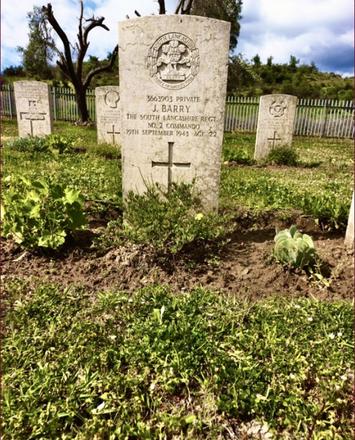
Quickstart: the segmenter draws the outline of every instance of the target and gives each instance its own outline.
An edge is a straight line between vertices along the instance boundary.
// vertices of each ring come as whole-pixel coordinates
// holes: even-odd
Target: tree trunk
[[[86,99],[86,88],[85,88],[80,85],[79,85],[75,87],[76,95],[76,101],[77,103],[80,120],[81,123],[85,123],[89,121],[89,114]]]

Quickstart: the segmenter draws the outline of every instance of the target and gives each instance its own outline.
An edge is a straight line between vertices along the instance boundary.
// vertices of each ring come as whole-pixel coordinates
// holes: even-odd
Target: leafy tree
[[[247,60],[243,58],[242,54],[237,54],[239,55],[230,57],[228,74],[227,91],[229,93],[240,93],[241,90],[254,85],[260,79],[257,74]]]
[[[289,65],[290,69],[292,72],[296,72],[297,68],[297,63],[298,65],[300,60],[295,57],[296,56],[291,55],[290,58]]]
[[[261,65],[261,60],[259,55],[257,53],[252,59],[253,64],[255,68],[259,68]]]
[[[60,39],[63,45],[63,52],[54,47],[56,53],[59,58],[57,64],[63,73],[73,85],[76,93],[76,98],[81,122],[85,123],[89,121],[89,114],[86,101],[86,92],[93,78],[100,73],[111,70],[113,68],[118,52],[118,45],[114,49],[111,58],[108,62],[93,67],[87,72],[85,72],[84,65],[84,61],[89,45],[88,37],[90,32],[97,27],[103,28],[108,31],[108,27],[104,23],[104,17],[84,19],[84,9],[83,0],[80,0],[80,12],[77,39],[74,49],[66,34],[56,19],[53,12],[52,6],[50,3],[42,7],[42,13],[46,20],[52,27]]]
[[[194,0],[192,3],[191,14],[196,15],[210,17],[228,21],[231,23],[230,43],[230,50],[234,49],[237,45],[237,43],[240,31],[240,24],[242,0]]]
[[[5,76],[22,76],[24,75],[24,71],[23,66],[14,66],[12,65],[2,71]]]
[[[49,62],[53,57],[53,51],[54,43],[46,20],[40,8],[34,5],[33,11],[28,13],[27,16],[29,20],[29,42],[27,47],[18,47],[18,51],[22,54],[22,61],[25,72],[30,75],[40,79],[47,79],[52,77],[51,68]]]

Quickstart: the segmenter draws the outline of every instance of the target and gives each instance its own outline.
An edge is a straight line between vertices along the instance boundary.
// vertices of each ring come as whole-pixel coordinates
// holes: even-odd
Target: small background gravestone
[[[35,81],[16,81],[14,84],[14,89],[17,113],[18,129],[20,137],[33,136],[44,136],[52,133],[52,114],[50,102],[50,92],[49,85],[43,82]]]
[[[120,144],[120,103],[119,86],[100,86],[95,88],[96,113],[97,127],[97,133],[98,143]]]
[[[349,215],[347,229],[346,228],[345,243],[346,247],[354,249],[354,192],[353,194],[352,201]]]
[[[174,181],[190,183],[195,179],[195,186],[201,194],[206,209],[216,209],[218,204],[221,151],[223,136],[229,42],[230,23],[218,20],[188,15],[165,15],[126,20],[119,24],[120,91],[122,118],[123,195],[131,191],[138,193],[144,193],[149,185],[156,183],[168,189]]]
[[[297,102],[297,97],[283,94],[264,95],[260,99],[255,150],[255,159],[257,160],[265,158],[273,148],[283,146],[291,146]]]

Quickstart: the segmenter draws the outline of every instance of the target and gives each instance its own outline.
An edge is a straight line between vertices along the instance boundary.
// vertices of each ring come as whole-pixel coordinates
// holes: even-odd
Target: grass
[[[345,230],[350,204],[353,182],[353,146],[350,140],[343,140],[308,138],[295,138],[294,147],[301,161],[296,167],[258,166],[253,165],[253,154],[256,135],[244,134],[226,134],[224,139],[223,152],[223,161],[226,165],[222,167],[220,203],[222,210],[234,212],[236,208],[242,206],[255,213],[267,210],[297,210],[311,216],[324,227]],[[5,163],[5,174],[16,175],[16,174],[38,176],[49,173],[57,175],[61,181],[65,181],[81,190],[86,198],[90,200],[100,199],[112,201],[117,204],[121,204],[121,177],[120,162],[107,160],[108,157],[120,159],[120,153],[116,146],[96,145],[96,133],[93,127],[77,127],[70,123],[54,122],[54,133],[70,135],[77,139],[77,146],[82,147],[88,154],[72,155],[57,159],[42,155],[34,156],[5,149],[4,155]],[[6,140],[16,135],[16,121],[3,120],[3,132]],[[228,166],[235,158],[240,165]]]
[[[3,393],[4,439],[28,440],[41,438],[52,439],[161,439],[165,438],[200,439],[229,438],[231,432],[239,439],[255,424],[279,438],[348,439],[352,437],[351,383],[353,366],[352,305],[345,302],[320,302],[307,299],[291,300],[273,298],[252,304],[200,289],[178,295],[172,294],[164,287],[149,287],[130,296],[120,292],[102,292],[95,298],[79,288],[63,289],[55,285],[41,285],[29,292],[25,283],[14,281],[7,285],[7,299],[6,336],[3,343]]]
[[[351,381],[353,376],[352,304],[344,301],[325,302],[308,299],[284,299],[275,297],[253,303],[200,289],[173,295],[165,286],[152,286],[132,294],[108,291],[94,294],[74,286],[66,288],[57,285],[39,284],[32,289],[22,280],[6,281],[5,294],[7,311],[2,351],[3,365],[3,440],[58,439],[94,440],[137,439],[193,439],[250,438],[250,430],[260,428],[265,438],[352,439]],[[253,160],[255,136],[244,134],[226,134],[224,139],[220,202],[221,216],[232,217],[240,207],[255,213],[271,210],[297,210],[312,216],[325,226],[344,229],[349,211],[353,177],[353,153],[351,141],[295,138],[294,145],[300,160],[296,167],[256,165]],[[95,128],[59,122],[54,123],[54,133],[75,136],[80,152],[59,155],[11,150],[5,143],[17,136],[15,121],[4,120],[2,129],[5,146],[3,150],[4,176],[39,178],[49,176],[82,192],[87,202],[94,201],[95,210],[107,210],[107,203],[122,208],[120,149],[111,145],[97,145]]]
[[[116,146],[102,145],[96,145],[96,131],[92,128],[76,127],[71,124],[61,122],[55,124],[54,133],[70,135],[76,138],[76,147],[83,148],[86,154],[66,154],[59,156],[49,154],[12,151],[6,147],[3,154],[5,175],[9,175],[15,179],[17,175],[25,176],[34,179],[49,176],[56,176],[59,181],[81,191],[86,200],[99,200],[121,206],[122,202],[121,175],[121,164],[118,160],[119,152]],[[14,137],[14,121],[4,121],[4,135]],[[106,160],[108,156],[117,160]]]
[[[244,206],[255,212],[270,210],[299,209],[306,215],[310,215],[326,227],[344,229],[349,211],[353,184],[353,148],[352,141],[342,140],[295,138],[294,147],[300,159],[298,166],[294,167],[261,166],[257,167],[241,166],[231,166],[222,168],[221,190],[221,204],[223,208],[228,209],[239,206]],[[243,151],[246,158],[252,159],[255,136],[251,135],[235,135],[227,134],[225,138],[224,151],[226,157],[238,156],[238,151]]]

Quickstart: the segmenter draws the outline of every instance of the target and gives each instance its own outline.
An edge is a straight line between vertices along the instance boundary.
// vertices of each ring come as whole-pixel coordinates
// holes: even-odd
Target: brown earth
[[[73,246],[58,253],[46,254],[25,252],[10,240],[1,240],[2,251],[1,255],[2,281],[19,277],[34,283],[41,281],[58,283],[63,286],[74,284],[82,285],[93,291],[112,289],[131,291],[152,284],[165,284],[175,291],[189,290],[198,286],[243,297],[258,298],[276,294],[291,296],[315,297],[321,299],[352,299],[354,290],[354,255],[345,249],[343,233],[332,233],[322,232],[313,221],[300,216],[296,222],[302,231],[312,235],[319,256],[322,262],[323,279],[317,279],[302,271],[290,271],[285,269],[271,259],[275,229],[288,226],[266,217],[263,225],[259,223],[257,230],[246,228],[234,233],[226,244],[215,253],[208,255],[205,248],[196,246],[187,250],[180,257],[160,259],[147,247],[136,245],[125,245],[104,251],[90,247],[95,230],[79,234]]]

